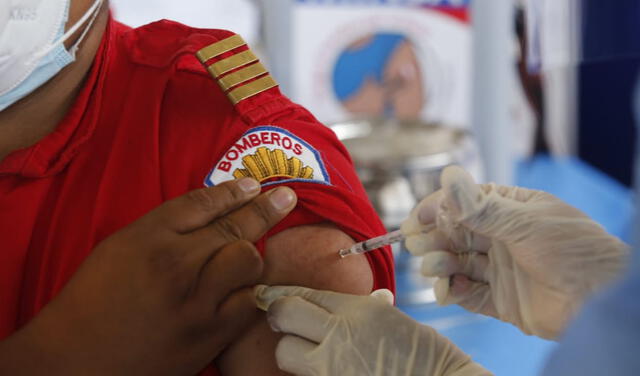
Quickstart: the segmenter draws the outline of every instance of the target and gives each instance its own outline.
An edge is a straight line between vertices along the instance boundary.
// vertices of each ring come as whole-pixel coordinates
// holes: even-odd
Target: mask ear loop
[[[91,20],[80,36],[78,40],[71,48],[69,52],[74,59],[81,42],[85,38],[99,14],[99,10],[104,0],[96,0],[92,6],[87,11],[59,40],[53,43],[46,49],[38,53],[36,59],[40,59],[48,54],[60,44],[65,42],[69,38],[76,32],[89,20]]]
[[[97,0],[95,7],[95,9],[90,9],[88,13],[93,11],[93,14],[89,22],[84,30],[74,45],[70,48],[69,52],[75,59],[76,53],[80,45],[92,27],[99,14],[100,7],[104,1],[102,0]],[[79,23],[86,22],[83,21]]]

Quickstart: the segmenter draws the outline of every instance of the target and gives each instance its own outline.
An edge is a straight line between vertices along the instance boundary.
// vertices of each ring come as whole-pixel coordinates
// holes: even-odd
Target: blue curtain
[[[582,0],[582,62],[579,67],[579,119],[578,151],[581,158],[623,183],[630,186],[632,182],[635,141],[635,130],[632,111],[632,95],[640,66],[640,0]]]

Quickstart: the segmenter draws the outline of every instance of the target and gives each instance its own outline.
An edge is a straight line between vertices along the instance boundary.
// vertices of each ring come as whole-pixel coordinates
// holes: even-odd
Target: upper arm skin
[[[368,262],[363,255],[340,258],[337,253],[339,249],[351,246],[355,242],[349,236],[331,225],[298,226],[297,227],[286,230],[269,239],[266,246],[264,275],[262,283],[270,285],[297,285],[326,290],[357,294],[369,294],[373,286],[373,276]],[[242,337],[238,339],[215,361],[223,376],[258,375],[285,375],[277,367],[275,359],[275,348],[281,336],[271,331],[263,315]]]

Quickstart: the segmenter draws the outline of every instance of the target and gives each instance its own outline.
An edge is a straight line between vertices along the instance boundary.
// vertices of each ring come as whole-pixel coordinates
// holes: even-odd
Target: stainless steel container
[[[331,127],[350,152],[360,178],[374,207],[380,216],[386,228],[390,231],[397,229],[417,203],[429,194],[440,188],[439,179],[441,171],[448,165],[457,164],[465,168],[477,177],[481,178],[480,163],[476,147],[470,134],[466,131],[413,121],[406,121],[375,119],[361,119],[335,124]],[[394,250],[398,291],[396,298],[399,304],[421,304],[434,302],[434,297],[431,280],[421,276],[419,272],[419,260],[409,256],[402,246],[395,246]]]

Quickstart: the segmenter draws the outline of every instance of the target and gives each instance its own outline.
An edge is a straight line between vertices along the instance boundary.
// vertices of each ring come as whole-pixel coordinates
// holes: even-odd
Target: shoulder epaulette
[[[246,46],[246,42],[238,35],[234,35],[206,47],[196,53],[198,60],[202,63],[230,100],[235,106],[242,101],[278,85],[260,61],[250,49],[246,49],[228,56],[222,56]]]

